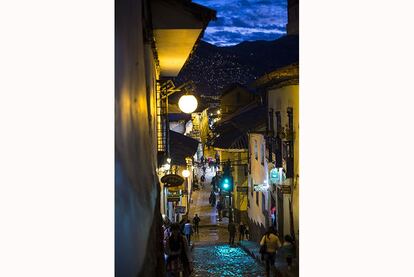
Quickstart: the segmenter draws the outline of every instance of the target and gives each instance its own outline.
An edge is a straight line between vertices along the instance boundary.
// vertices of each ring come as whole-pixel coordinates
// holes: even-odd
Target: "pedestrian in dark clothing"
[[[218,152],[217,151],[215,156],[216,162],[216,168],[218,171],[220,164],[220,156]]]
[[[180,220],[179,225],[180,231],[183,235],[184,233],[184,226],[186,222],[186,220],[184,217]]]
[[[199,233],[198,227],[199,229],[199,223],[201,220],[199,216],[198,218],[198,214],[195,214],[195,217],[193,219],[194,229],[195,233],[199,234],[197,233]]]
[[[170,228],[171,232],[169,236],[166,241],[165,248],[165,253],[168,257],[167,258],[167,264],[166,266],[167,276],[181,276],[180,273],[185,277],[189,277],[193,269],[192,262],[192,258],[188,244],[186,239],[180,232],[180,227],[178,223],[173,223]]]
[[[211,181],[212,189],[214,191],[216,191],[216,188],[217,176],[214,176]]]
[[[250,238],[250,233],[248,227],[249,226],[245,226],[245,236],[248,241]]]
[[[244,240],[244,236],[246,228],[243,222],[240,222],[239,229],[239,241]]]
[[[213,190],[210,194],[209,199],[209,203],[212,204],[213,202],[213,198],[214,194]]]
[[[280,250],[281,254],[286,260],[288,266],[288,270],[290,270],[293,262],[293,258],[295,257],[295,252],[296,248],[294,244],[294,242],[291,236],[287,235],[284,238],[284,242]]]
[[[216,204],[216,196],[214,192],[212,195],[212,203],[211,204],[213,208]]]
[[[214,163],[212,159],[210,159],[209,162],[209,166],[211,170],[211,172],[214,172]]]
[[[230,245],[234,245],[234,241],[236,233],[236,226],[234,222],[232,221],[228,224],[229,238],[229,243]]]
[[[205,180],[205,176],[203,174],[200,179],[201,183],[201,188],[204,189]]]
[[[219,219],[217,220],[221,221],[222,219],[222,214],[223,206],[222,201],[218,201],[217,204],[216,208],[217,208]]]

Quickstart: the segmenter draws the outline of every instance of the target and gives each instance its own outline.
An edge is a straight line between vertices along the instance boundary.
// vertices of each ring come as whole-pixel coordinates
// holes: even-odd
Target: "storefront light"
[[[190,176],[190,171],[186,169],[182,171],[182,175],[185,179],[186,178]]]
[[[163,165],[164,170],[166,171],[170,170],[171,166],[169,163],[167,163]]]

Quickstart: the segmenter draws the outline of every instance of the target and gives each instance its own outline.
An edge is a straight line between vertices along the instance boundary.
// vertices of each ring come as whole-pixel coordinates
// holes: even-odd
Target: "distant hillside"
[[[285,36],[274,41],[261,41],[243,42],[237,45],[229,47],[218,47],[203,41],[201,41],[191,58],[175,80],[177,85],[192,79],[196,85],[198,94],[211,95],[215,95],[219,94],[221,90],[230,84],[237,82],[243,84],[248,84],[264,74],[286,65],[299,61],[299,40],[298,36]]]

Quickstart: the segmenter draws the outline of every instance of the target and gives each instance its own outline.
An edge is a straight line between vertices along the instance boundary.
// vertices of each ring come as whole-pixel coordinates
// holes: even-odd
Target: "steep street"
[[[218,217],[216,208],[211,206],[208,201],[211,190],[211,179],[214,173],[209,169],[207,169],[206,176],[206,183],[204,187],[198,190],[193,193],[193,202],[191,206],[189,214],[192,219],[196,213],[201,218],[199,232],[193,235],[192,251],[194,262],[194,271],[192,276],[264,276],[264,267],[238,246],[232,246],[228,245],[229,235],[227,230],[228,218],[224,217],[222,221],[218,221]],[[201,175],[201,170],[196,171]]]

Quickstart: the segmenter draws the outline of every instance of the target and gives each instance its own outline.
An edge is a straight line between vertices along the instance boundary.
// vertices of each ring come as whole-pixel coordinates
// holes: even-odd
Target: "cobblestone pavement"
[[[227,244],[219,244],[215,245],[208,245],[198,246],[193,249],[194,261],[194,270],[193,277],[204,276],[264,276],[265,269],[243,250],[238,247],[231,247]]]
[[[207,169],[206,184],[205,188],[194,192],[193,197],[193,201],[189,213],[191,218],[197,213],[201,219],[199,233],[192,236],[192,251],[194,263],[194,271],[192,275],[194,277],[213,276],[264,276],[264,267],[249,255],[241,248],[237,246],[232,247],[228,245],[229,235],[227,229],[228,218],[220,222],[217,219],[217,210],[209,205],[208,200],[211,189],[210,184],[211,178],[215,175]]]
[[[194,245],[217,244],[218,243],[227,243],[229,240],[229,235],[227,229],[228,228],[213,226],[206,226],[204,227],[200,227],[199,229],[199,233],[197,234],[198,233],[193,234],[193,236],[192,240],[194,243]]]

